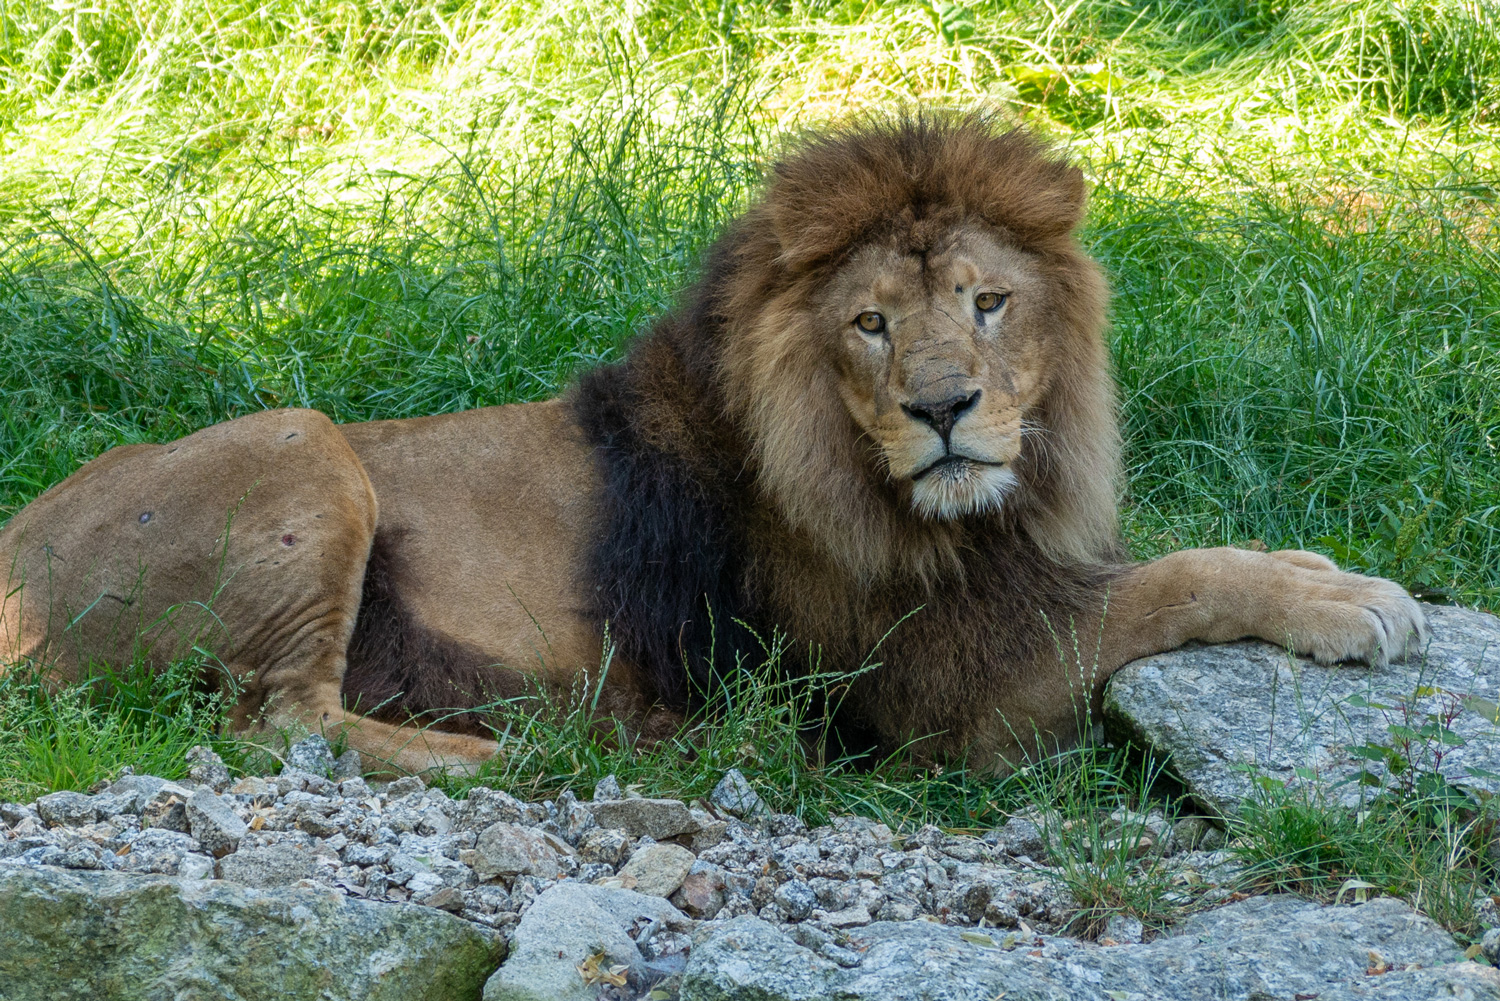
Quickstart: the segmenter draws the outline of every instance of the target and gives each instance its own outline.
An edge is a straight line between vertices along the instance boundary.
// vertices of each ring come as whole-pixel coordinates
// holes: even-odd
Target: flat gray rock
[[[484,986],[483,1001],[592,1001],[599,996],[598,984],[587,984],[577,968],[591,956],[602,953],[603,968],[625,967],[636,984],[648,972],[647,961],[637,944],[659,928],[687,927],[691,923],[665,899],[626,890],[563,882],[544,890],[523,916],[514,933],[512,955]]]
[[[1299,994],[1323,1001],[1430,1001],[1435,998],[1500,999],[1500,971],[1462,960],[1461,951],[1446,932],[1396,899],[1378,899],[1356,907],[1324,907],[1290,896],[1258,897],[1187,919],[1162,938],[1143,945],[1105,947],[1063,938],[1022,941],[1008,946],[1004,931],[970,932],[926,922],[878,923],[851,933],[849,947],[860,959],[848,968],[818,956],[759,918],[741,917],[708,931],[694,948],[684,975],[681,1001],[972,1001],[1000,997],[1016,1001],[1290,1001]],[[1376,962],[1389,969],[1381,975],[1370,972]]]
[[[1308,780],[1295,770],[1310,770],[1332,800],[1353,806],[1371,790],[1351,780],[1364,768],[1384,777],[1384,766],[1350,755],[1348,748],[1369,742],[1390,743],[1390,724],[1421,728],[1429,712],[1457,711],[1449,728],[1466,742],[1460,747],[1446,747],[1440,770],[1447,779],[1500,793],[1500,727],[1480,713],[1484,703],[1500,704],[1500,618],[1479,611],[1425,605],[1432,637],[1424,652],[1378,669],[1359,664],[1321,666],[1268,643],[1253,641],[1186,648],[1137,660],[1113,675],[1105,694],[1105,719],[1112,733],[1167,753],[1197,802],[1224,817],[1238,816],[1240,802],[1253,792],[1252,774],[1267,776],[1295,786]],[[1390,707],[1382,709],[1357,705],[1351,698]],[[1432,767],[1431,756],[1418,765]]]
[[[0,996],[7,1001],[152,1001],[165,998],[211,998],[226,1001],[297,998],[325,1001],[473,1001],[506,952],[502,937],[433,908],[364,902],[330,891],[295,889],[258,890],[217,881],[24,866],[0,866]]]

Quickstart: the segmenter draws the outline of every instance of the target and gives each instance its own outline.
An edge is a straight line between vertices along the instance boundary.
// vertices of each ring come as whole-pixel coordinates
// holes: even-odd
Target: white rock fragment
[[[635,891],[650,896],[669,897],[682,885],[696,859],[692,852],[676,844],[658,843],[637,850],[620,870],[618,875],[635,879]]]
[[[473,869],[480,880],[526,875],[554,878],[559,874],[558,853],[542,836],[516,824],[497,822],[486,828],[479,836],[476,842]]]
[[[239,818],[225,801],[207,788],[200,788],[189,797],[186,804],[186,813],[191,834],[209,854],[219,858],[234,852],[247,831],[247,825]]]
[[[743,774],[737,769],[729,769],[710,794],[709,801],[717,808],[724,812],[740,818],[760,817],[770,812]]]

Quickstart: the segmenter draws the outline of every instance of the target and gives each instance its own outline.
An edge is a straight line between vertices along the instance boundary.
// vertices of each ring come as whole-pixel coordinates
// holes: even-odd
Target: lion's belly
[[[580,548],[588,541],[595,473],[589,450],[578,437],[564,404],[556,400],[420,418],[343,426],[342,430],[367,471],[379,506],[377,533],[392,557],[391,575],[403,603],[424,627],[480,651],[500,665],[561,680],[600,662],[600,642],[595,626],[586,618],[574,572]]]

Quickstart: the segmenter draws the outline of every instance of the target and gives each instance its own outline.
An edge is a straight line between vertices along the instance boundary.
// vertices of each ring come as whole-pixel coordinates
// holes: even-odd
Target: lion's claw
[[[1399,660],[1421,649],[1428,637],[1425,617],[1419,603],[1392,581],[1339,571],[1320,556],[1314,562],[1303,557],[1316,555],[1290,551],[1268,554],[1296,567],[1288,570],[1282,597],[1283,626],[1288,643],[1296,652],[1312,656],[1317,662],[1363,661],[1381,667],[1391,659]]]

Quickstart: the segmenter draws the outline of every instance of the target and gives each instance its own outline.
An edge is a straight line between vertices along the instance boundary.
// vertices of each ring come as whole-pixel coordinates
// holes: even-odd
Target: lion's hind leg
[[[357,750],[367,772],[417,773],[437,769],[470,773],[498,751],[494,741],[382,722],[345,710],[342,691],[349,646],[360,608],[364,581],[377,521],[377,502],[364,468],[337,427],[324,416],[313,411],[273,411],[210,428],[226,438],[219,448],[204,451],[203,459],[221,467],[227,450],[239,457],[234,466],[245,490],[235,502],[223,544],[224,580],[213,596],[213,613],[226,634],[221,657],[239,687],[231,727],[254,740],[274,743],[314,731]],[[180,443],[186,451],[197,435]]]

